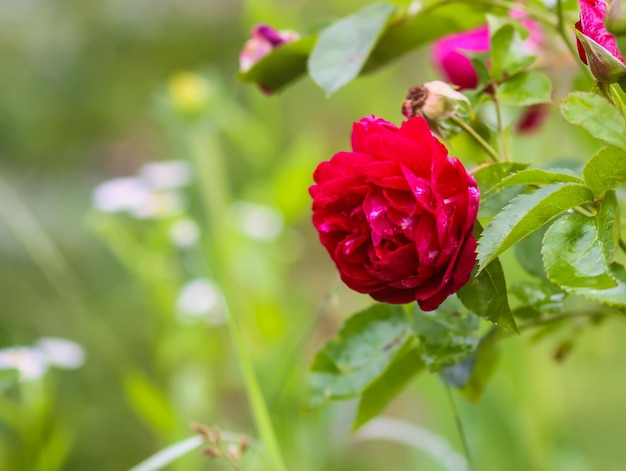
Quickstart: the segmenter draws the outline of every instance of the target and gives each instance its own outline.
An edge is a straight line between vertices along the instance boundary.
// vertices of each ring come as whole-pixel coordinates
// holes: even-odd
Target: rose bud
[[[593,75],[598,81],[611,83],[621,81],[626,75],[626,67],[615,37],[607,31],[604,25],[604,20],[606,13],[607,3],[603,0],[579,0],[580,12],[580,20],[575,24],[577,39],[578,52],[581,60],[588,65]]]
[[[300,36],[297,32],[289,30],[278,31],[267,25],[261,24],[255,26],[252,31],[251,37],[244,45],[239,57],[240,63],[240,72],[244,73],[253,67],[259,61],[268,54],[281,45],[297,40]]]
[[[608,4],[607,12],[604,20],[604,24],[607,30],[614,35],[621,36],[626,34],[626,0],[611,0]]]
[[[402,112],[405,117],[410,118],[416,116],[423,116],[430,121],[438,121],[447,119],[455,115],[459,107],[458,102],[463,101],[469,104],[467,97],[455,90],[445,82],[437,81],[432,81],[419,86],[410,88],[407,96],[402,106]]]
[[[320,240],[339,270],[341,278],[351,289],[368,294],[377,301],[400,304],[416,301],[424,311],[434,310],[449,296],[461,288],[469,279],[476,262],[475,253],[476,243],[473,232],[479,201],[479,191],[475,180],[466,171],[458,159],[449,157],[447,149],[431,132],[425,118],[417,116],[406,121],[400,127],[372,115],[353,124],[352,151],[336,153],[329,161],[321,162],[314,173],[315,184],[309,190],[313,200],[313,223],[319,233]]]

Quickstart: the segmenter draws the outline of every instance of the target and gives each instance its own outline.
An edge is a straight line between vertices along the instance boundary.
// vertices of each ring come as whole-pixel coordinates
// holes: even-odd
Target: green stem
[[[492,161],[496,162],[500,161],[500,157],[493,147],[488,143],[470,126],[458,117],[454,116],[449,119],[460,127],[460,128],[476,141],[486,152],[489,157]]]
[[[457,429],[461,440],[464,453],[467,462],[468,468],[471,471],[475,470],[471,456],[469,445],[466,436],[460,416],[451,388],[447,381],[443,378],[442,378],[453,413],[454,418]]]
[[[210,259],[218,282],[224,294],[224,300],[228,316],[228,327],[239,362],[253,417],[261,439],[266,449],[275,471],[282,471],[286,468],[267,407],[254,368],[253,363],[234,313],[245,312],[244,301],[235,283],[228,263],[231,244],[227,213],[230,193],[227,183],[228,179],[223,160],[223,154],[215,136],[202,127],[193,130],[189,138],[191,153],[199,177],[201,194],[206,211],[212,248]]]
[[[510,152],[510,147],[507,133],[504,127],[501,106],[499,102],[496,98],[498,85],[492,82],[493,90],[493,97],[492,97],[496,112],[498,135],[498,139],[500,148],[500,152],[506,162],[511,161]]]
[[[625,253],[626,253],[626,242],[620,237],[618,241],[619,246],[621,250]]]

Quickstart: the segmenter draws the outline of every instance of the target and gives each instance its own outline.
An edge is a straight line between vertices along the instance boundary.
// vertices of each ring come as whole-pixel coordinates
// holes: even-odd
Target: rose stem
[[[460,416],[451,388],[445,378],[441,377],[446,389],[447,394],[453,413],[454,418],[457,428],[462,444],[467,463],[468,469],[472,471],[475,470],[471,457],[470,451],[469,447]]]
[[[190,151],[198,175],[201,193],[210,230],[211,252],[214,273],[224,294],[224,302],[227,313],[228,327],[238,358],[256,427],[275,470],[282,471],[286,469],[267,406],[255,373],[252,360],[233,312],[239,313],[247,311],[241,306],[245,301],[232,276],[228,262],[228,254],[232,252],[231,240],[227,215],[230,190],[227,184],[228,180],[224,164],[223,154],[215,131],[199,125],[192,129],[188,136]]]
[[[499,155],[492,146],[485,141],[474,129],[462,120],[455,116],[454,116],[449,119],[460,127],[465,132],[475,140],[486,152],[492,161],[496,162],[500,161]]]

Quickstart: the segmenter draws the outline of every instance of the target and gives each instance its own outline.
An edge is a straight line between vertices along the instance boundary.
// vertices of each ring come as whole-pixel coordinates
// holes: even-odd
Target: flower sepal
[[[595,79],[601,82],[614,83],[623,81],[626,77],[626,65],[618,58],[607,49],[595,41],[578,30],[575,30],[578,40],[585,52],[586,60]]]

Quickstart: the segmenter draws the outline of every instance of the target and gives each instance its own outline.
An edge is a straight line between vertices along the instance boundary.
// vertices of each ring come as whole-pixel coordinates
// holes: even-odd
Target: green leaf
[[[584,288],[605,289],[614,287],[618,284],[609,273],[608,263],[604,255],[604,248],[599,236],[595,218],[576,213],[571,213],[565,215],[558,220],[545,232],[542,253],[547,274],[551,280],[566,289]]]
[[[583,169],[583,175],[586,186],[592,190],[595,196],[600,196],[607,191],[617,187],[626,181],[626,151],[612,146],[605,146],[588,161]]]
[[[518,332],[508,301],[506,283],[503,270],[499,260],[495,259],[482,271],[457,292],[458,297],[464,305],[464,306],[477,315],[487,319],[496,325],[510,332]]]
[[[493,217],[505,207],[510,201],[513,198],[523,191],[523,187],[513,187],[501,189],[498,191],[488,191],[510,174],[524,169],[528,167],[527,163],[507,162],[498,162],[482,165],[473,171],[473,175],[479,185],[481,196],[481,201],[479,209],[479,217]]]
[[[163,433],[169,433],[175,429],[177,421],[173,411],[164,393],[146,377],[138,372],[129,371],[124,379],[124,389],[129,403],[140,418],[144,420],[149,427]]]
[[[523,269],[527,271],[530,274],[540,279],[547,279],[543,265],[543,260],[541,254],[541,250],[543,239],[547,226],[543,226],[516,243],[514,247],[514,252],[517,260]]]
[[[204,444],[202,436],[196,435],[169,446],[137,465],[133,467],[130,471],[156,471],[161,469],[193,450],[198,448]]]
[[[491,48],[491,67],[490,74],[492,78],[497,81],[502,81],[506,76],[510,76],[522,71],[535,61],[535,56],[529,54],[528,49],[524,44],[522,37],[513,24],[505,24],[496,30],[490,24]],[[488,15],[488,20],[495,18]]]
[[[496,98],[501,104],[513,106],[528,106],[541,103],[551,103],[552,82],[545,74],[535,71],[524,71],[513,76],[505,80],[496,90]]]
[[[600,240],[602,244],[605,257],[608,262],[612,261],[618,246],[620,235],[620,214],[619,207],[616,195],[614,191],[608,191],[605,195],[600,207],[597,217],[597,221]]]
[[[478,252],[479,272],[483,270],[488,264],[505,250],[560,214],[573,207],[592,201],[593,196],[590,190],[579,184],[570,183],[548,185],[537,190],[533,193],[519,195],[495,217],[484,231],[478,245]]]
[[[358,395],[385,371],[396,354],[411,335],[411,331],[407,316],[402,307],[385,304],[376,304],[371,307],[354,315],[345,322],[339,333],[338,339],[329,341],[317,354],[313,362],[309,378],[310,403],[313,407],[329,400],[347,399]]]
[[[363,392],[358,407],[357,414],[353,426],[353,430],[356,430],[374,417],[382,412],[391,401],[416,375],[424,369],[424,364],[421,358],[421,351],[412,339],[409,339],[403,348],[393,360],[387,369],[370,384]]]
[[[311,77],[328,95],[333,93],[356,77],[359,73],[395,9],[394,5],[384,4],[373,4],[365,7],[356,13],[333,24],[322,32],[308,60],[308,70]]]
[[[560,107],[561,113],[566,120],[571,123],[581,127],[594,137],[607,143],[622,149],[626,150],[626,121],[619,111],[604,98],[591,92],[574,92],[569,94]]]
[[[535,185],[539,186],[557,183],[575,183],[584,184],[583,180],[579,177],[574,175],[572,171],[565,169],[557,171],[553,170],[531,169],[528,169],[519,171],[508,176],[503,179],[493,187],[492,191],[508,186],[517,185]]]
[[[274,91],[278,91],[302,76],[306,70],[308,58],[318,38],[316,35],[304,37],[296,41],[282,45],[274,50],[269,54],[265,56],[255,64],[247,72],[238,74],[238,79],[244,82],[251,83],[255,83],[268,90]]]
[[[478,317],[473,313],[466,310],[456,296],[450,296],[436,310],[428,312],[421,311],[416,303],[413,313],[413,330],[420,341],[422,359],[429,371],[438,371],[444,366],[454,364],[470,355],[474,350],[477,344],[477,339],[474,333],[478,326]]]
[[[520,281],[514,284],[511,288],[511,292],[527,307],[533,308],[538,313],[551,313],[562,312],[564,309],[564,302],[566,295],[560,288],[546,280],[541,283],[524,282]]]
[[[615,263],[608,264],[605,243],[598,232],[598,226],[604,224],[602,215],[596,218],[575,213],[565,215],[548,229],[544,238],[544,246],[542,250],[546,272],[551,280],[566,291],[607,305],[626,308],[626,271],[622,265]]]

